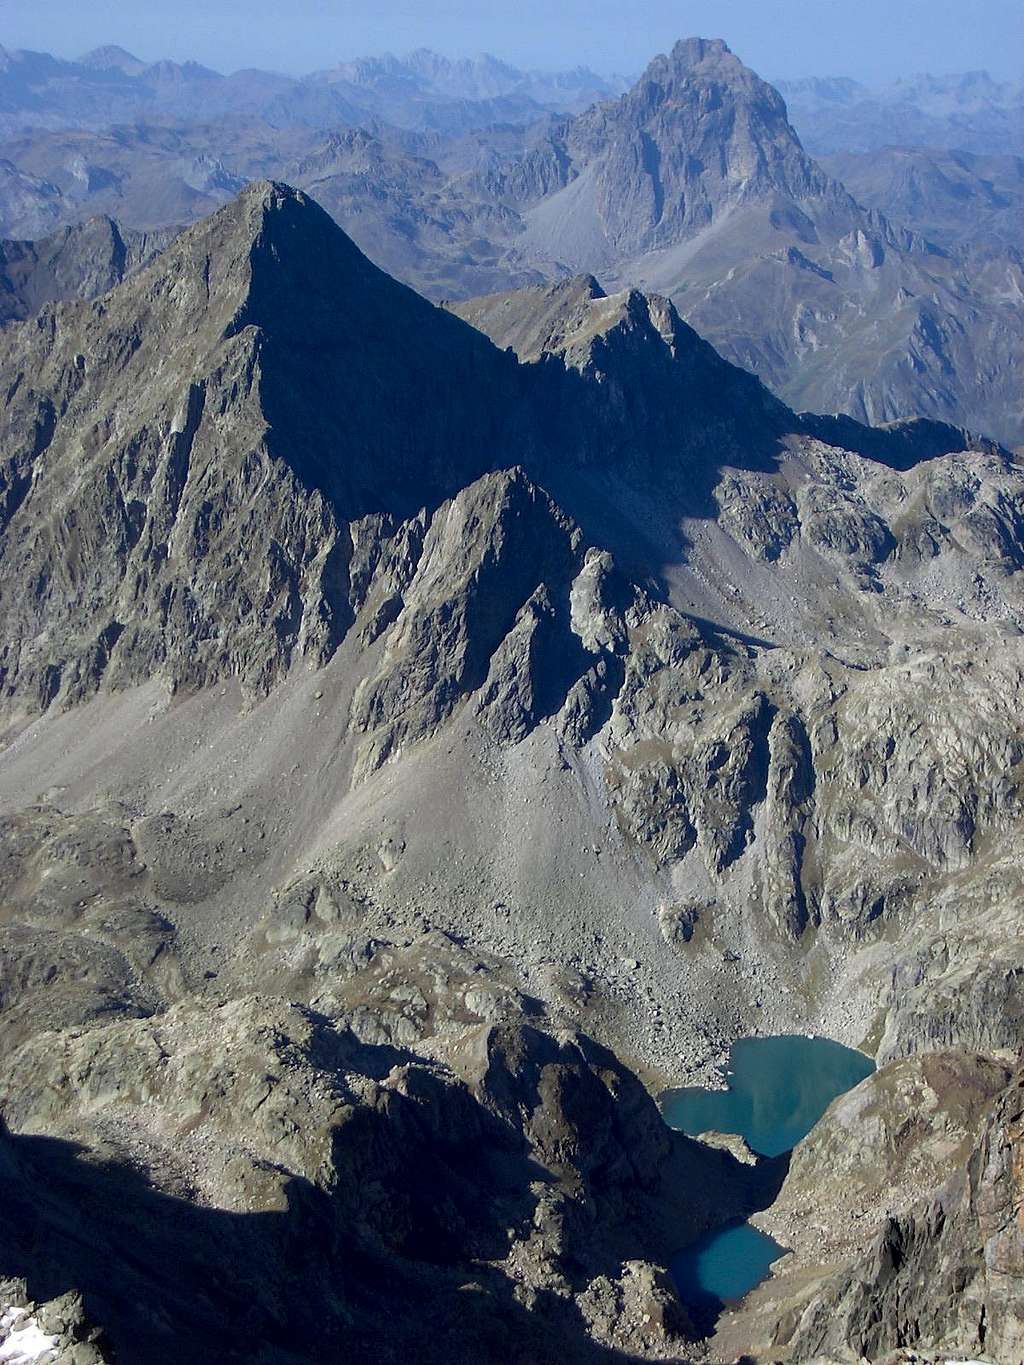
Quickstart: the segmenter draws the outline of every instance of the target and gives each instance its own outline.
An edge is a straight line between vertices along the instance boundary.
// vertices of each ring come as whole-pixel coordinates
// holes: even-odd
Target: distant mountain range
[[[0,49],[0,131],[9,133],[28,127],[108,127],[137,117],[203,119],[232,113],[267,119],[271,123],[322,127],[380,119],[400,127],[455,133],[499,122],[528,123],[548,113],[579,112],[597,101],[618,97],[632,85],[636,76],[600,74],[582,65],[565,71],[524,70],[488,54],[453,60],[424,47],[400,57],[390,54],[356,58],[299,77],[250,67],[225,74],[196,62],[144,61],[119,46],[107,44],[71,61],[42,52]],[[881,86],[870,86],[848,77],[810,77],[774,81],[807,150],[815,156],[868,151],[893,145],[917,145],[987,154],[1024,153],[1024,81],[998,81],[983,70],[938,76],[920,74]]]
[[[806,152],[782,97],[719,41],[690,39],[653,61],[638,82],[621,94],[586,70],[551,77],[522,72],[490,58],[455,63],[428,52],[354,62],[300,79],[244,71],[225,77],[193,64],[143,64],[121,49],[102,49],[74,64],[37,54],[7,54],[0,86],[9,127],[32,108],[63,125],[21,131],[0,142],[0,232],[37,239],[98,213],[147,234],[192,221],[234,196],[250,180],[267,176],[308,189],[376,263],[436,300],[488,294],[592,272],[611,290],[639,286],[665,295],[730,360],[752,370],[796,409],[842,412],[872,423],[920,414],[981,430],[1011,444],[1024,443],[1024,407],[1017,378],[1024,353],[1021,166],[1013,157],[901,149],[865,157],[849,152],[822,165]],[[904,104],[918,90],[922,108],[976,111],[1010,103],[1012,91],[978,76],[954,82],[924,80],[899,87]],[[796,92],[808,109],[853,108],[862,91],[854,82],[802,83]],[[99,91],[132,119],[113,127],[97,127]],[[14,316],[29,306],[15,299],[7,309]]]
[[[818,156],[844,152],[867,152],[895,145],[917,145],[987,154],[1024,153],[1024,81],[996,81],[985,70],[945,76],[918,75],[879,87],[869,87],[847,78],[813,78],[775,82],[789,105],[790,116],[808,150]]]
[[[620,94],[629,82],[623,77],[604,77],[584,67],[562,72],[523,71],[487,55],[473,59],[451,60],[423,48],[403,58],[388,56],[358,59],[302,77],[249,68],[226,75],[195,62],[143,62],[121,47],[105,45],[72,62],[38,52],[0,50],[0,130],[9,132],[28,127],[106,127],[136,118],[210,119],[229,113],[261,118],[275,125],[331,126],[380,118],[401,127],[438,129],[451,133],[500,121],[529,122],[550,111],[579,110],[596,100]]]
[[[824,158],[822,164],[851,191],[860,203],[883,212],[947,249],[968,246],[1024,249],[1024,157],[918,147],[892,146],[863,153],[847,152]]]

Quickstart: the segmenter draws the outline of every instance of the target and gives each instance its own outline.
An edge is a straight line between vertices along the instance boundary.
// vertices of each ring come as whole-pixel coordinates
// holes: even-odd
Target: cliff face
[[[837,214],[857,212],[852,200],[805,154],[788,120],[782,96],[742,63],[723,42],[694,39],[678,42],[669,54],[653,60],[637,84],[617,101],[594,106],[555,131],[549,144],[531,155],[538,185],[529,227],[553,258],[574,262],[585,256],[596,270],[687,240],[744,205],[775,197],[780,203],[806,201]],[[539,170],[543,157],[561,168],[561,187],[552,197],[549,176]]]
[[[109,290],[150,261],[174,239],[175,231],[170,229],[147,233],[124,229],[111,219],[100,217],[72,226],[36,241],[5,241],[0,244],[0,324],[36,315],[47,304],[66,299],[95,297]]]
[[[479,339],[376,271],[316,207],[273,188],[257,187],[231,208],[185,236],[122,290],[97,303],[59,306],[3,336],[3,368],[10,377],[3,422],[5,542],[9,573],[32,589],[4,594],[10,629],[3,673],[7,692],[24,691],[41,700],[88,695],[102,675],[124,685],[165,669],[176,687],[239,673],[250,688],[265,691],[295,657],[325,663],[351,620],[348,521],[362,513],[412,512],[490,466],[494,458],[501,398],[491,408],[482,395],[502,392],[512,368]]]
[[[1022,1121],[1024,1117],[1024,1083],[1019,1072],[999,1098],[964,1166],[931,1202],[885,1222],[867,1253],[847,1273],[838,1275],[799,1320],[787,1345],[794,1360],[834,1354],[840,1359],[876,1358],[896,1349],[923,1346],[933,1351],[968,1352],[999,1360],[1017,1360],[1024,1349],[1024,1331],[1019,1290],[1024,1264]]]

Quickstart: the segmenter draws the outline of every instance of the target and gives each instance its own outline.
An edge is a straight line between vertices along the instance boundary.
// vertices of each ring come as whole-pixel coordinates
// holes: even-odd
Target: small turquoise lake
[[[712,1230],[678,1254],[674,1259],[670,1268],[677,1285],[687,1285],[687,1297],[691,1306],[698,1299],[708,1298],[723,1303],[738,1300],[766,1276],[772,1263],[783,1255],[784,1251],[773,1239],[747,1223],[743,1222]]]
[[[827,1039],[793,1035],[740,1040],[732,1047],[725,1077],[729,1088],[719,1091],[693,1087],[667,1092],[662,1098],[662,1111],[668,1125],[693,1137],[711,1131],[741,1135],[754,1151],[766,1157],[782,1159],[814,1127],[832,1101],[876,1070],[869,1056]],[[678,1253],[671,1267],[680,1297],[698,1318],[711,1323],[725,1304],[742,1298],[766,1276],[772,1263],[786,1253],[782,1247],[747,1222],[737,1222],[711,1231]]]
[[[670,1091],[662,1099],[662,1110],[668,1125],[693,1136],[710,1131],[741,1134],[753,1150],[765,1156],[776,1156],[788,1151],[810,1131],[832,1101],[874,1072],[874,1062],[864,1054],[827,1039],[794,1035],[740,1040],[732,1048],[726,1077],[728,1090],[711,1090],[693,1087]]]

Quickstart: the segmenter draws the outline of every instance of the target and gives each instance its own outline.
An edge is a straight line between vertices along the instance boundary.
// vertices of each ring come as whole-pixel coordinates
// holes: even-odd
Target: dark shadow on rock
[[[695,1267],[686,1254],[689,1248],[683,1247],[673,1259],[672,1272],[678,1295],[689,1315],[695,1330],[700,1337],[705,1338],[713,1334],[722,1313],[730,1306],[730,1302],[702,1287],[695,1278]],[[789,1170],[792,1152],[788,1151],[775,1157],[760,1157],[752,1168],[747,1191],[748,1202],[741,1218],[731,1217],[713,1229],[719,1233],[743,1223],[753,1214],[771,1206],[778,1197]],[[698,1246],[706,1241],[706,1234],[693,1245]],[[780,1255],[786,1250],[780,1247]]]
[[[897,470],[906,471],[923,462],[966,449],[977,450],[1011,459],[1011,454],[996,442],[945,422],[926,418],[910,418],[874,427],[867,426],[846,414],[828,415],[802,413],[798,415],[799,428],[807,434]]]
[[[571,1365],[629,1365],[635,1357],[592,1343],[573,1300],[541,1290],[528,1310],[500,1270],[466,1252],[498,1251],[465,1228],[466,1244],[444,1241],[443,1221],[455,1232],[466,1213],[463,1198],[473,1198],[480,1222],[496,1239],[499,1224],[527,1213],[530,1171],[524,1171],[489,1203],[470,1179],[471,1152],[467,1146],[465,1188],[452,1188],[449,1171],[423,1164],[412,1136],[389,1115],[365,1112],[368,1144],[354,1143],[373,1163],[375,1144],[410,1137],[409,1169],[401,1171],[395,1146],[381,1168],[398,1182],[393,1190],[367,1170],[345,1195],[294,1177],[285,1184],[283,1209],[237,1214],[162,1194],[139,1169],[97,1162],[77,1143],[45,1137],[0,1135],[0,1199],[4,1212],[0,1273],[26,1277],[30,1294],[40,1302],[74,1288],[83,1294],[87,1315],[107,1332],[120,1365],[223,1365],[227,1362],[285,1365],[372,1360],[382,1365],[445,1365],[454,1360],[483,1365],[530,1365],[553,1358]]]
[[[763,637],[752,635],[704,618],[687,613],[687,618],[696,628],[704,644],[712,649],[721,650],[725,642],[762,650],[777,648],[774,642]]]
[[[309,1016],[313,1023],[313,1033],[309,1055],[311,1063],[327,1072],[356,1071],[375,1080],[383,1080],[394,1067],[420,1063],[421,1059],[406,1049],[389,1044],[362,1042],[350,1028],[335,1027],[322,1016],[311,1010]]]

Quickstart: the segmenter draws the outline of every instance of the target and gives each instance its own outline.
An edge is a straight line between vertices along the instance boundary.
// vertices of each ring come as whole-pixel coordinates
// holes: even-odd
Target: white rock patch
[[[59,1338],[44,1334],[35,1318],[29,1317],[23,1308],[9,1307],[0,1312],[0,1361],[7,1365],[45,1365],[54,1359]]]

